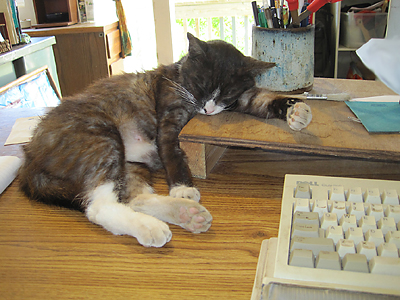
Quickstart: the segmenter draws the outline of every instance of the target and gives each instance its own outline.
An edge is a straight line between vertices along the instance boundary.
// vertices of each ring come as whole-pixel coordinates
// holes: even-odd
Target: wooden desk
[[[14,300],[27,299],[91,299],[116,300],[120,299],[215,300],[250,300],[261,242],[265,239],[277,236],[284,174],[289,173],[323,175],[332,175],[400,180],[400,169],[397,163],[351,160],[303,155],[293,155],[244,149],[228,149],[206,180],[194,179],[202,194],[202,203],[213,215],[213,224],[208,232],[194,235],[176,226],[170,225],[173,235],[171,242],[161,249],[141,247],[134,238],[126,236],[116,236],[89,222],[82,213],[47,206],[27,199],[18,189],[18,179],[12,183],[0,197],[0,299]],[[4,117],[10,114],[11,110],[0,110],[1,142],[5,140],[14,122],[12,117],[5,121]],[[154,179],[155,190],[161,194],[167,194],[163,172],[158,172]],[[37,115],[38,111],[21,113],[14,110],[16,116]],[[9,145],[2,148],[2,155],[8,154]]]
[[[181,146],[188,155],[189,165],[194,176],[201,178],[205,178],[224,151],[225,147],[232,146],[259,148],[272,151],[283,151],[296,154],[302,153],[340,157],[393,161],[400,161],[400,134],[369,134],[361,124],[353,121],[354,115],[344,102],[307,100],[313,112],[313,120],[307,128],[299,132],[291,131],[285,121],[274,119],[266,121],[252,116],[237,113],[225,112],[212,117],[198,115],[187,124],[180,134]],[[396,95],[381,82],[371,81],[328,79],[316,78],[311,94],[348,93],[352,98],[385,95]]]

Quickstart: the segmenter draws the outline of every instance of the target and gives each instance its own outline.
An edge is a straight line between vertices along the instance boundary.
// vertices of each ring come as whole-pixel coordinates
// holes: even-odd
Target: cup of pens
[[[314,80],[314,33],[315,29],[314,25],[310,25],[307,20],[298,23],[298,16],[292,14],[287,18],[283,17],[290,10],[284,11],[284,7],[275,8],[271,6],[265,9],[255,8],[253,4],[253,8],[256,24],[252,30],[252,57],[267,62],[274,62],[276,65],[256,78],[257,85],[272,91],[281,92],[301,93],[312,89]]]

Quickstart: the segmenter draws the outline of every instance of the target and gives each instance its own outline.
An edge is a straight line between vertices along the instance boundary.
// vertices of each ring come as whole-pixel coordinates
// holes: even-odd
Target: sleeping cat
[[[91,222],[102,226],[114,234],[134,236],[143,246],[161,247],[171,239],[171,232],[166,222],[178,225],[194,233],[206,232],[211,225],[212,215],[199,203],[200,193],[193,185],[190,172],[183,152],[179,146],[178,135],[185,124],[198,113],[214,115],[224,110],[237,111],[263,118],[276,118],[287,119],[289,126],[297,131],[306,127],[311,119],[311,112],[308,106],[299,100],[278,96],[255,86],[255,76],[274,65],[259,61],[242,55],[235,47],[222,41],[203,42],[188,33],[189,45],[188,54],[176,63],[139,74],[126,74],[105,79],[94,84],[84,92],[65,99],[42,119],[35,131],[31,142],[24,147],[25,161],[20,170],[20,187],[29,198],[82,211]],[[154,195],[150,182],[151,171],[164,167],[170,191],[168,196]]]

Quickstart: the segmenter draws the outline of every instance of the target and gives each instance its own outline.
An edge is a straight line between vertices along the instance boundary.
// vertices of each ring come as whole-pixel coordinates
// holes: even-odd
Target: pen
[[[300,22],[300,26],[303,27],[307,27],[305,26],[309,25],[309,18],[308,18],[310,14],[306,14],[306,17],[305,18],[300,20],[300,19],[299,17]],[[301,11],[302,13],[307,11],[307,7],[310,5],[308,3],[304,3],[304,4]],[[300,15],[301,17],[301,14]]]
[[[268,28],[267,20],[265,14],[264,9],[260,9],[258,16],[260,25],[261,27]]]
[[[272,17],[273,27],[274,28],[279,28],[279,25],[277,15],[277,11],[275,5],[275,0],[270,0],[270,8]]]
[[[260,26],[259,18],[258,15],[259,13],[256,1],[253,1],[252,3],[252,7],[253,11],[254,19],[256,26]]]
[[[264,10],[265,15],[266,17],[268,28],[274,28],[273,21],[272,13],[270,8],[268,8]]]

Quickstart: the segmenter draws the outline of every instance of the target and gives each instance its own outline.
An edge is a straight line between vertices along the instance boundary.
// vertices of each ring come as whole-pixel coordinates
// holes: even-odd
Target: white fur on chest
[[[157,155],[157,146],[155,145],[155,141],[150,141],[146,139],[143,135],[139,133],[134,124],[123,124],[119,129],[123,140],[125,151],[125,157],[126,161],[133,162],[145,163],[147,164],[152,163],[152,159]]]

